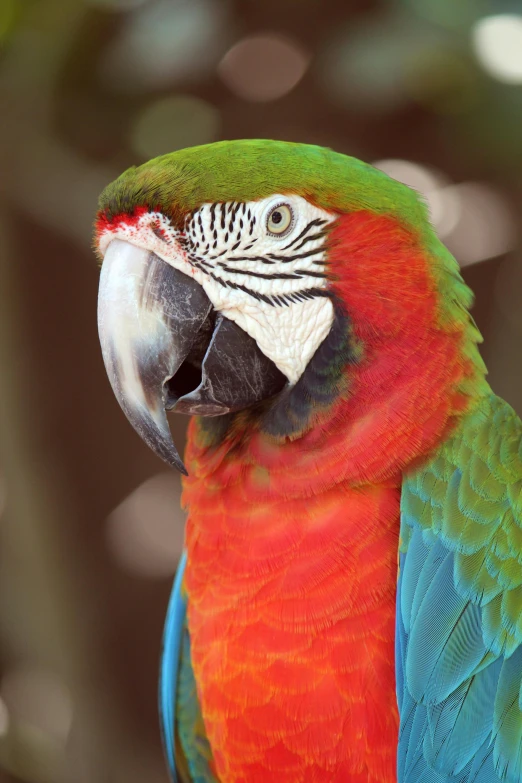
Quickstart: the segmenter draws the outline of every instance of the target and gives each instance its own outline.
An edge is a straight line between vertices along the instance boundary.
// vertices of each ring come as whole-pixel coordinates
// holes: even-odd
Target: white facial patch
[[[273,361],[293,384],[298,380],[312,356],[331,328],[334,315],[327,285],[325,251],[326,230],[336,215],[313,205],[300,196],[276,194],[260,201],[206,203],[187,217],[183,232],[174,228],[166,216],[158,212],[144,213],[138,220],[120,221],[114,230],[108,229],[100,236],[99,247],[102,255],[113,238],[125,240],[154,253],[180,271],[192,277],[203,287],[213,306],[255,339],[261,351]]]

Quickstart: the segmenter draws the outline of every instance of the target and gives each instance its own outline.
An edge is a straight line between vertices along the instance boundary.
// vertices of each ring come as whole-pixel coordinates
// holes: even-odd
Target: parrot
[[[173,782],[186,783],[521,783],[522,771],[522,424],[513,409],[492,391],[478,346],[483,339],[470,313],[473,297],[453,256],[436,235],[423,196],[369,164],[322,146],[262,139],[221,141],[178,150],[128,169],[100,194],[93,241],[101,266],[98,303],[98,325],[103,359],[115,396],[134,429],[159,457],[183,474],[182,503],[187,512],[184,547],[167,610],[160,667],[159,704],[166,760]],[[167,413],[190,415],[185,456],[181,458],[171,436]]]

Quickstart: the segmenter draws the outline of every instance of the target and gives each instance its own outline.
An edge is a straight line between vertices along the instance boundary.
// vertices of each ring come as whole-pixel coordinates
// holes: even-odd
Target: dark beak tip
[[[155,453],[167,464],[171,467],[179,471],[182,475],[187,476],[189,475],[187,470],[183,462],[175,450],[171,448],[164,448],[158,444],[152,443],[148,444]]]
[[[160,441],[153,439],[153,441],[148,443],[158,456],[170,466],[178,470],[183,475],[188,476],[188,472],[172,441],[170,442]]]
[[[189,476],[189,474],[183,462],[180,460],[181,461],[175,463],[171,463],[173,467],[174,467],[183,475],[187,477]]]

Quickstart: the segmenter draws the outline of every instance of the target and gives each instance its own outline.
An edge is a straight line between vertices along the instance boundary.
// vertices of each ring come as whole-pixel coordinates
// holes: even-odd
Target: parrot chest
[[[188,562],[186,576],[192,661],[205,724],[220,783],[256,783],[275,773],[279,781],[390,783],[394,782],[397,729],[394,672],[394,618],[399,501],[398,490],[388,487],[348,492],[332,490],[317,498],[254,507],[229,504],[206,508],[201,515],[192,505],[187,534]]]

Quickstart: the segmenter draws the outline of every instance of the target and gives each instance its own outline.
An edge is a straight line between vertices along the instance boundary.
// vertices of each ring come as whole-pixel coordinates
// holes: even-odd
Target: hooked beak
[[[216,313],[202,287],[191,278],[175,269],[155,254],[124,241],[113,239],[107,248],[102,267],[99,290],[98,323],[102,353],[107,373],[118,402],[135,430],[156,454],[186,475],[186,470],[173,442],[166,417],[166,409],[189,414],[216,416],[242,409],[274,395],[286,385],[287,379],[260,350],[255,341],[233,322]]]

